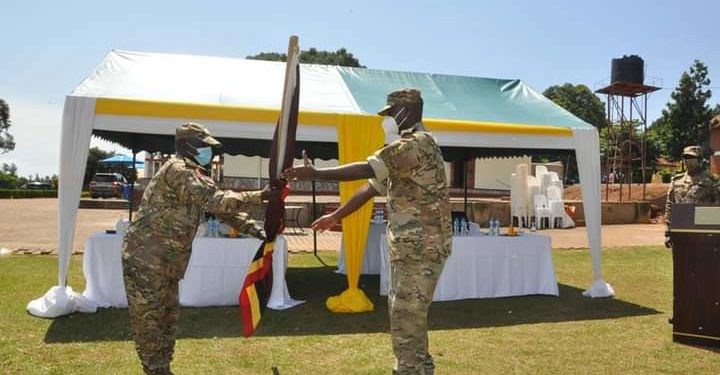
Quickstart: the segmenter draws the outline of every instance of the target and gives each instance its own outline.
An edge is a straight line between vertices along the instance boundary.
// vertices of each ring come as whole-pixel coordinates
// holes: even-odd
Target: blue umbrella
[[[108,165],[120,165],[131,166],[133,161],[132,157],[124,154],[118,154],[120,155],[115,155],[111,157],[101,160],[100,163]],[[135,168],[144,168],[144,161],[136,161]]]

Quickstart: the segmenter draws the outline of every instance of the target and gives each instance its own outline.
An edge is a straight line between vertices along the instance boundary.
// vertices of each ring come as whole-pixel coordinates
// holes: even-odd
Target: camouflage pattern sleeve
[[[377,180],[381,181],[391,174],[399,177],[406,176],[420,164],[418,148],[416,140],[412,138],[404,138],[395,141],[381,149],[367,159],[373,169]]]
[[[183,163],[175,163],[165,176],[167,180],[168,185],[174,188],[179,199],[184,203],[191,207],[196,207],[209,212],[218,213],[235,213],[242,211],[242,207],[249,204],[261,204],[261,191],[241,192],[225,191],[217,188],[213,179],[203,174],[201,170],[189,167]]]
[[[667,194],[666,198],[665,211],[665,221],[666,225],[669,229],[671,217],[671,213],[672,203],[674,200],[674,184],[675,183],[671,182]]]
[[[234,214],[224,213],[216,214],[216,217],[223,222],[237,230],[240,235],[248,235],[263,240],[265,239],[263,229],[255,220],[251,219],[249,214],[244,212],[239,212]]]
[[[262,204],[261,195],[261,191],[238,192],[216,189],[210,197],[206,206],[206,211],[220,214],[221,213],[236,213],[242,211],[245,206],[253,204],[256,205]]]
[[[368,179],[368,182],[379,195],[387,196],[387,187],[388,179],[386,178],[382,180],[380,180],[377,178],[370,178],[372,179]]]

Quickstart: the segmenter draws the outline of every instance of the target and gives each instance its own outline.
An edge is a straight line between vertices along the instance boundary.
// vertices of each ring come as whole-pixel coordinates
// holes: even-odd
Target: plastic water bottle
[[[209,219],[211,220],[211,237],[218,237],[218,224],[219,224],[217,219],[213,217],[213,218]]]
[[[497,219],[493,219],[492,222],[492,235],[494,236],[498,236],[499,234],[499,222]]]
[[[459,221],[456,217],[453,221],[453,236],[457,236],[460,234],[458,233],[459,227]]]
[[[465,218],[462,218],[461,221],[461,235],[463,236],[467,236],[468,234],[468,227],[467,222]]]

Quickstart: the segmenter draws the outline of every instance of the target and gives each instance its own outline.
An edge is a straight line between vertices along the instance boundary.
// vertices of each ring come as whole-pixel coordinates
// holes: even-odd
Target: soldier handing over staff
[[[448,186],[441,151],[435,139],[424,128],[421,121],[423,104],[420,91],[415,89],[404,89],[389,93],[385,107],[377,114],[384,116],[383,125],[387,138],[400,138],[376,152],[365,161],[329,168],[316,169],[306,161],[304,165],[285,170],[285,177],[306,180],[346,180],[371,179],[347,203],[336,211],[317,220],[313,225],[316,229],[325,230],[360,207],[376,194],[387,195],[388,219],[388,234],[391,282],[388,300],[393,351],[396,357],[395,374],[433,374],[435,368],[432,357],[428,351],[427,316],[437,282],[451,249],[452,236]]]
[[[122,259],[125,286],[127,294],[130,319],[137,352],[146,374],[171,374],[170,365],[174,351],[179,302],[178,297],[178,282],[184,276],[191,253],[191,246],[201,218],[206,212],[210,212],[230,216],[236,215],[248,205],[258,205],[280,192],[266,188],[260,191],[237,193],[218,189],[208,174],[214,151],[221,145],[204,126],[194,123],[186,123],[177,128],[175,138],[176,156],[166,162],[152,179],[144,192],[137,216],[130,226],[124,240]]]

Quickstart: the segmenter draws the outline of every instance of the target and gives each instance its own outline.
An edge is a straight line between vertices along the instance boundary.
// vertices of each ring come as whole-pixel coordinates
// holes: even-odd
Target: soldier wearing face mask
[[[208,174],[208,167],[212,160],[214,150],[221,145],[201,124],[188,123],[177,127],[175,141],[177,155],[166,162],[152,179],[144,192],[137,216],[130,226],[124,239],[122,259],[124,280],[132,329],[138,355],[146,374],[171,374],[170,365],[174,351],[179,302],[178,297],[178,282],[184,275],[190,256],[192,242],[201,218],[207,212],[231,216],[240,214],[243,209],[252,204],[258,205],[278,192],[266,188],[261,191],[237,193],[218,189]]]
[[[669,188],[667,195],[665,211],[665,218],[668,229],[671,221],[671,215],[672,203],[715,203],[720,202],[720,197],[717,188],[717,182],[702,166],[702,149],[698,146],[689,146],[684,148],[682,157],[687,172],[674,176]],[[666,234],[665,246],[669,248],[673,245],[667,233]]]
[[[396,360],[394,374],[433,374],[435,366],[428,349],[427,316],[437,282],[451,249],[452,234],[449,193],[441,150],[433,136],[424,129],[422,122],[423,101],[419,89],[401,89],[388,94],[386,105],[378,114],[384,116],[383,125],[386,135],[386,146],[376,152],[365,161],[348,164],[337,167],[316,169],[308,162],[285,171],[287,177],[296,179],[355,180],[369,178],[368,182],[344,206],[312,223],[315,230],[326,230],[379,194],[387,195],[388,220],[387,237],[389,248],[391,283],[388,299],[392,345]]]

